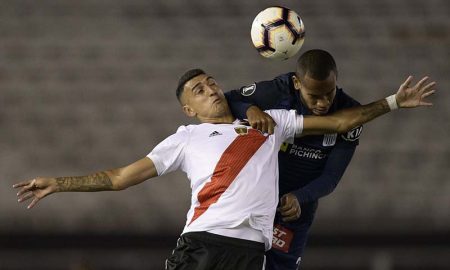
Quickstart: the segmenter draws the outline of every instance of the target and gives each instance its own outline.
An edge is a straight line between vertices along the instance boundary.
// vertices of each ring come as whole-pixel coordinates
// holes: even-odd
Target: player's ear
[[[293,80],[294,87],[296,90],[300,90],[301,88],[301,82],[297,76],[295,75],[292,76],[292,82]]]
[[[189,117],[194,117],[196,116],[196,112],[188,105],[184,105],[182,108],[183,112]]]

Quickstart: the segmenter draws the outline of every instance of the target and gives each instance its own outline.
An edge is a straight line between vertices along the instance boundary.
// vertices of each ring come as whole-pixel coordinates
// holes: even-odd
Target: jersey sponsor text
[[[322,159],[326,158],[327,155],[320,150],[321,149],[316,149],[300,146],[293,144],[289,152],[289,154],[295,155],[299,157],[303,157],[311,159]]]

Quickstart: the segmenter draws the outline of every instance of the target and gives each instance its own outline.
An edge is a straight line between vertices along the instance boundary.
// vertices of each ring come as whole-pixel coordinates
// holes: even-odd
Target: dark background
[[[394,112],[366,125],[354,158],[336,191],[322,200],[303,261],[304,269],[359,269],[382,270],[413,269],[450,269],[450,126],[449,122],[450,82],[450,2],[443,0],[238,1],[114,0],[44,1],[2,0],[0,4],[0,168],[0,269],[163,269],[164,260],[175,246],[177,237],[182,230],[190,200],[189,184],[183,173],[174,173],[119,192],[57,194],[44,199],[32,211],[17,203],[12,183],[40,176],[59,176],[80,175],[126,165],[147,155],[158,142],[174,132],[179,125],[193,122],[183,115],[174,96],[178,77],[189,68],[200,67],[215,76],[224,90],[271,78],[281,73],[294,70],[296,58],[280,62],[263,59],[252,46],[249,33],[252,20],[259,11],[271,5],[284,5],[297,11],[305,22],[306,38],[301,52],[314,48],[326,49],[334,55],[339,69],[338,84],[363,104],[394,93],[409,74],[419,77],[429,75],[438,82],[438,93],[433,97],[434,107]]]

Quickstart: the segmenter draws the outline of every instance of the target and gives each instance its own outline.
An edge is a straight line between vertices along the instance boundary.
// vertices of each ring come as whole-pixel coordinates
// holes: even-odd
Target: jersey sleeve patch
[[[240,93],[243,96],[250,96],[255,93],[256,87],[256,83],[254,83],[252,84],[241,88]]]
[[[342,139],[346,140],[347,141],[355,141],[359,139],[363,129],[363,126],[359,126],[354,128],[353,129],[346,133],[341,135]]]

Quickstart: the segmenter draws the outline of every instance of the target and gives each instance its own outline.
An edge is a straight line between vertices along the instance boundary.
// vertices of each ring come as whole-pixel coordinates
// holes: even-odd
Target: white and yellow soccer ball
[[[299,15],[292,10],[284,7],[275,6],[267,8],[259,13],[255,18],[252,24],[251,31],[251,38],[254,45],[258,52],[264,57],[272,59],[283,60],[287,59],[295,55],[303,45],[305,33],[304,25]]]

